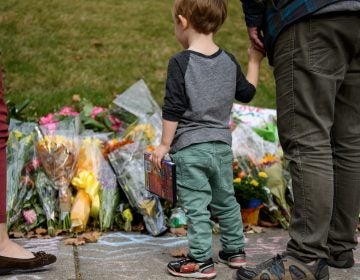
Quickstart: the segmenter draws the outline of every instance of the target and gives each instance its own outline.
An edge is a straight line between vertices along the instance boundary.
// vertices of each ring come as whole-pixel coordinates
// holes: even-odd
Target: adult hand
[[[159,169],[161,169],[161,162],[165,155],[169,152],[170,148],[171,147],[167,146],[161,144],[153,151],[151,156],[150,159],[152,163],[153,164]]]
[[[255,49],[263,53],[265,53],[265,50],[263,42],[263,38],[258,27],[249,27],[247,28],[248,32],[248,35],[252,45]]]

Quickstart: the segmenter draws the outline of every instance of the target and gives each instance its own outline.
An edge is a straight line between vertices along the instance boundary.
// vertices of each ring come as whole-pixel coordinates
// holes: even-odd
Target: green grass
[[[77,94],[88,99],[97,105],[108,106],[117,94],[122,92],[138,80],[143,79],[149,87],[156,101],[161,105],[163,101],[167,64],[169,57],[182,49],[174,37],[171,13],[172,1],[134,0],[130,1],[120,0],[34,0],[21,1],[16,0],[2,0],[0,7],[0,60],[4,73],[5,99],[18,103],[30,98],[31,102],[26,111],[26,115],[37,117],[57,110],[64,105],[70,105],[72,95]],[[223,48],[233,53],[238,59],[245,71],[246,67],[248,41],[241,8],[239,1],[229,1],[229,15],[224,25],[215,37],[216,42]],[[274,93],[274,83],[268,62],[264,60],[258,93],[250,105],[275,108]]]

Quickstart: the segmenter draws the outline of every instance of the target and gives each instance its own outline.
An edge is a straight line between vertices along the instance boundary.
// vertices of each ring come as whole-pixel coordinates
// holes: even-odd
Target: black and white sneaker
[[[246,265],[246,255],[244,249],[240,249],[238,252],[228,253],[227,253],[223,251],[219,251],[219,255],[218,258],[219,262],[226,264],[231,268],[239,268]]]
[[[211,259],[201,262],[189,257],[176,261],[169,262],[167,267],[170,274],[175,276],[188,278],[207,279],[211,279],[216,277],[216,272],[213,260]]]

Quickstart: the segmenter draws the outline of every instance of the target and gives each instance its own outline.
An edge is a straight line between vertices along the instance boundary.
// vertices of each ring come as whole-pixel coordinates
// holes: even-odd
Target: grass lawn
[[[172,1],[134,0],[130,1],[120,0],[30,0],[23,1],[15,0],[1,0],[0,11],[0,61],[4,74],[5,99],[18,103],[30,98],[31,102],[26,111],[26,115],[35,118],[57,110],[64,105],[70,105],[72,95],[78,94],[101,106],[108,106],[116,95],[123,91],[139,79],[143,79],[160,105],[163,99],[167,64],[169,57],[182,49],[174,37],[171,13]],[[243,68],[246,69],[248,41],[241,8],[240,1],[229,1],[229,14],[226,22],[214,39],[223,48],[235,54]],[[264,60],[258,92],[251,105],[271,108],[275,107],[273,78],[268,63]]]

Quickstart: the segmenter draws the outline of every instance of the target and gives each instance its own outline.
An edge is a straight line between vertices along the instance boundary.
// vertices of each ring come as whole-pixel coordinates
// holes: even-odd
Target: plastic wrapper
[[[161,109],[151,95],[150,91],[146,85],[143,80],[140,80],[133,85],[120,95],[117,96],[113,103],[123,110],[125,110],[138,118],[137,125],[144,125],[150,127],[153,131],[151,132],[152,136],[148,140],[148,144],[154,145],[158,145],[160,142],[162,130],[162,126]],[[136,124],[129,127],[127,132],[134,133],[138,132],[133,130]],[[132,139],[138,137],[133,135],[131,137]],[[140,130],[144,130],[144,128],[140,127]],[[127,135],[126,131],[124,134]]]
[[[170,217],[170,225],[172,228],[176,228],[181,227],[187,225],[187,220],[185,211],[180,207],[176,207],[178,208],[174,208]]]
[[[6,195],[7,199],[7,223],[9,229],[17,221],[21,218],[22,211],[24,207],[24,202],[32,196],[35,188],[34,176],[39,165],[37,159],[36,161],[34,146],[35,134],[30,132],[34,125],[26,123],[21,125],[17,122],[16,127],[12,124],[13,129],[10,133],[7,145],[7,191]]]
[[[114,212],[119,200],[119,190],[117,186],[116,177],[109,164],[104,158],[101,151],[102,142],[96,138],[83,138],[80,150],[75,175],[71,183],[79,190],[83,190],[89,197],[90,212],[88,214],[95,219],[99,219],[100,225],[100,230],[104,231],[112,227],[114,216]],[[71,227],[77,227],[75,222]],[[82,230],[84,230],[86,225],[83,226]]]
[[[109,160],[116,174],[117,179],[124,192],[127,197],[131,207],[136,209],[143,217],[147,231],[152,235],[156,236],[162,233],[167,229],[165,223],[165,218],[159,198],[148,192],[145,188],[145,184],[143,160],[144,147],[140,141],[125,146],[110,153],[109,156]]]
[[[53,183],[47,176],[44,170],[40,168],[36,175],[36,179],[35,184],[42,208],[46,216],[48,234],[51,236],[55,236],[55,230],[57,226],[58,220],[59,205],[58,202],[58,191]]]
[[[47,131],[44,133],[40,127],[36,127],[37,137],[36,151],[47,174],[59,191],[60,217],[61,228],[64,230],[70,229],[70,220],[71,198],[72,195],[69,186],[75,171],[75,168],[78,157],[79,147],[79,139],[75,129],[73,130],[59,131],[61,130]]]
[[[77,232],[81,232],[85,230],[89,217],[90,214],[91,202],[90,196],[83,190],[79,190],[76,195],[74,202],[72,206],[71,213],[70,218],[71,216],[71,226],[73,231]]]
[[[273,143],[265,140],[256,133],[254,132],[252,128],[246,125],[240,123],[232,132],[232,145],[233,153],[235,157],[245,156],[249,156],[251,158],[256,162],[260,161],[266,154],[275,154],[278,149],[277,143]]]

